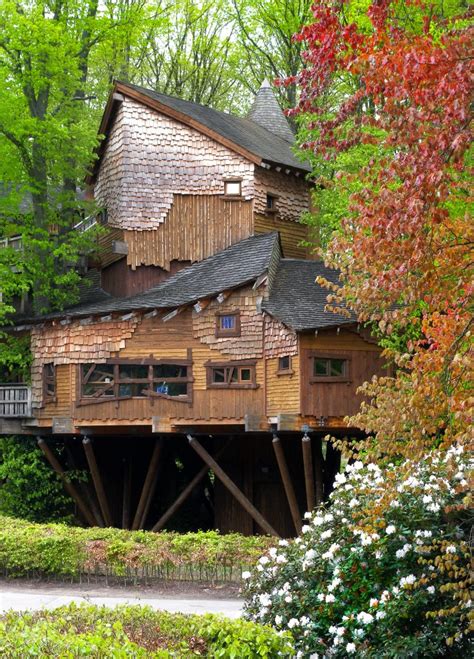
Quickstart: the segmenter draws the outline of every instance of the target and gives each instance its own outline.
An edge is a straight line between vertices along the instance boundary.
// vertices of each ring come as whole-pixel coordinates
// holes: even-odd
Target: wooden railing
[[[23,384],[0,384],[0,418],[25,418],[31,416],[31,388]]]

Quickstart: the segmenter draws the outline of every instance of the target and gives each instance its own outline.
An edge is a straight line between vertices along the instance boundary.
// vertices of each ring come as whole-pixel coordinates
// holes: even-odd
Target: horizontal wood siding
[[[252,213],[252,201],[236,200],[230,201],[218,195],[182,195],[176,194],[173,198],[173,203],[163,223],[154,230],[124,231],[124,239],[128,246],[127,263],[133,268],[143,265],[156,265],[169,270],[171,261],[175,260],[196,262],[202,260],[251,235],[253,222]]]
[[[98,263],[100,266],[104,268],[117,261],[123,258],[123,254],[117,254],[112,251],[112,243],[115,241],[123,241],[124,237],[121,229],[107,227],[105,233],[98,238],[99,251],[93,261]]]
[[[283,250],[284,256],[288,258],[299,258],[303,259],[308,258],[308,249],[300,245],[301,241],[307,240],[308,231],[307,226],[300,223],[276,218],[272,215],[255,215],[255,234],[260,234],[275,231],[279,232]]]
[[[380,355],[380,349],[374,344],[369,343],[355,333],[345,330],[341,330],[339,336],[335,330],[322,331],[316,336],[309,334],[302,335],[300,341],[301,369],[301,391],[302,415],[318,417],[342,417],[355,414],[364,398],[356,393],[357,388],[365,382],[371,379],[374,374],[382,375],[387,373],[384,367],[384,363]],[[350,360],[350,369],[349,382],[322,382],[310,383],[312,363],[312,354],[315,350],[333,358],[346,357]]]
[[[119,401],[111,401],[77,406],[75,416],[80,420],[101,421],[109,423],[119,420],[142,421],[150,424],[152,415],[178,422],[189,420],[208,422],[234,421],[243,423],[246,414],[259,414],[263,408],[263,396],[264,366],[262,360],[256,365],[256,373],[257,389],[207,389],[206,370],[205,363],[209,361],[227,361],[229,357],[218,350],[209,347],[193,336],[191,311],[185,311],[164,324],[160,318],[145,319],[137,328],[133,336],[116,356],[129,359],[140,359],[152,356],[157,359],[187,359],[187,347],[192,349],[193,398],[192,404],[157,398],[152,401],[138,398]]]
[[[282,413],[299,413],[300,409],[300,360],[298,355],[291,357],[293,374],[277,375],[279,362],[279,358],[266,359],[267,397],[267,414],[270,416],[275,416]]]

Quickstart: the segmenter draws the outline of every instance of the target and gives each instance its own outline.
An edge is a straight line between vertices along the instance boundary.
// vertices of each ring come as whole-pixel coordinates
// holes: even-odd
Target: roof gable
[[[300,172],[311,172],[308,164],[298,160],[292,152],[293,143],[269,130],[250,118],[239,117],[188,101],[169,96],[141,87],[121,82],[117,82],[109,98],[99,130],[100,134],[108,135],[121,95],[126,96],[156,111],[166,115],[202,133],[257,165],[265,163],[288,168]],[[104,139],[99,147],[98,158],[95,163],[92,174],[88,177],[88,182],[92,182],[98,170],[106,139]]]

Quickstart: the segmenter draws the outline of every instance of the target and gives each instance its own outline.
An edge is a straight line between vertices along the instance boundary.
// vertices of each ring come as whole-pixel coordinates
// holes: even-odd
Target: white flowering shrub
[[[419,462],[407,461],[397,466],[392,464],[382,469],[371,463],[365,466],[360,460],[347,467],[345,474],[338,474],[329,505],[306,515],[306,524],[300,537],[293,541],[282,540],[261,558],[252,573],[243,573],[246,618],[274,626],[278,630],[292,630],[299,657],[457,657],[469,656],[467,630],[472,614],[469,596],[469,522],[466,501],[468,494],[468,474],[472,464],[462,448],[451,448],[445,455],[430,454]]]

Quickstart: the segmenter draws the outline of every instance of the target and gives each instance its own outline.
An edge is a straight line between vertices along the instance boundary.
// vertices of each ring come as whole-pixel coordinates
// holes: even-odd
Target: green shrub
[[[364,465],[359,461],[347,467],[345,474],[338,475],[329,507],[319,509],[309,516],[301,537],[290,543],[283,541],[261,558],[252,574],[245,574],[246,615],[249,619],[292,632],[300,656],[345,657],[465,657],[469,655],[467,635],[471,610],[469,587],[469,534],[471,522],[466,515],[469,473],[473,463],[461,448],[452,448],[444,455],[429,454],[419,462],[412,461],[380,468],[374,464]]]
[[[38,522],[60,521],[73,522],[73,502],[66,494],[58,476],[45,461],[41,451],[32,437],[2,437],[0,441],[0,514],[8,515]]]
[[[180,534],[169,532],[126,531],[110,528],[105,529],[72,527],[62,524],[37,524],[0,516],[0,571],[10,576],[46,575],[56,577],[77,577],[89,575],[102,575],[131,580],[176,579],[202,581],[240,581],[242,570],[253,564],[264,551],[275,542],[274,538],[260,536],[256,537],[247,537],[237,534],[222,535],[215,531]]]
[[[293,652],[291,635],[278,633],[272,628],[241,620],[231,620],[212,615],[200,616],[189,616],[154,611],[148,607],[122,606],[113,609],[84,605],[72,605],[51,611],[42,611],[34,613],[10,613],[0,618],[0,656],[16,659],[31,657],[99,657],[103,658],[142,657],[180,657],[201,656],[243,659],[257,657],[271,658],[278,657],[292,657]]]

